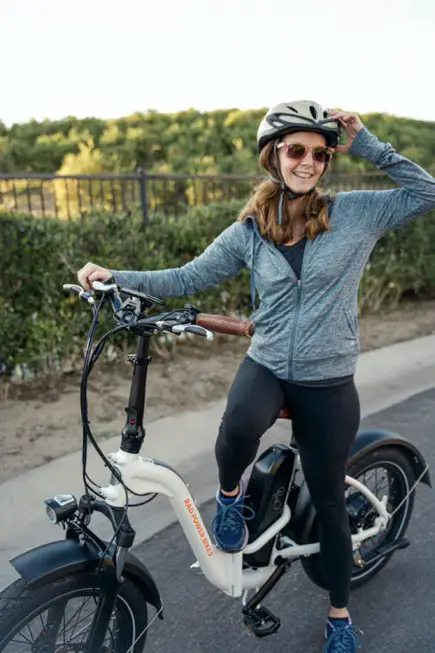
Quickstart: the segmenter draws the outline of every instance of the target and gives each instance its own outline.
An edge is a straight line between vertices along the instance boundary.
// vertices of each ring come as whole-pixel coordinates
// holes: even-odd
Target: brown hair
[[[242,222],[250,215],[255,215],[261,235],[267,239],[279,244],[294,240],[294,225],[288,210],[288,203],[285,194],[282,209],[283,220],[280,226],[277,221],[278,215],[278,205],[281,192],[280,184],[275,182],[269,178],[262,181],[237,218],[237,221]],[[328,197],[333,200],[332,196],[328,196],[316,186],[315,188],[306,195],[301,203],[301,212],[305,219],[305,234],[310,239],[314,239],[321,232],[330,230],[328,214]],[[276,160],[273,155],[275,142],[269,142],[262,150],[259,158],[261,167],[273,175],[276,179],[280,179],[280,172],[276,164]]]

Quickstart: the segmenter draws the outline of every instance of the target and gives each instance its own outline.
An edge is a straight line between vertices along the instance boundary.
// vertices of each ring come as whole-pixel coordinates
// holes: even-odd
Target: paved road
[[[242,625],[240,601],[221,594],[202,577],[193,575],[188,566],[195,560],[178,525],[172,525],[137,548],[137,552],[154,574],[165,604],[165,620],[155,623],[150,629],[147,650],[157,653],[222,653],[229,650],[233,653],[289,653],[293,652],[320,653],[323,644],[322,629],[328,600],[323,592],[310,583],[298,564],[278,585],[265,604],[282,619],[281,630],[275,635],[259,641]],[[435,627],[435,559],[433,555],[435,528],[435,504],[433,492],[425,486],[419,487],[413,520],[408,532],[412,545],[404,551],[398,552],[377,578],[353,593],[351,606],[354,621],[365,630],[364,651],[388,653],[430,653],[435,650],[433,631]],[[435,471],[435,390],[429,390],[365,419],[362,427],[376,426],[399,432],[414,441]],[[208,525],[214,509],[210,501],[202,506]]]

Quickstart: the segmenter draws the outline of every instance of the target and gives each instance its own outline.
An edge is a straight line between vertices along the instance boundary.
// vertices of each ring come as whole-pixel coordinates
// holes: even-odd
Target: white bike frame
[[[171,467],[160,461],[143,457],[138,454],[130,454],[120,450],[116,453],[109,454],[109,459],[119,470],[126,485],[137,494],[158,493],[168,497],[197,561],[196,567],[199,567],[209,582],[231,597],[239,597],[249,590],[260,587],[270,576],[276,568],[273,561],[278,557],[290,560],[302,556],[308,556],[320,552],[319,542],[302,545],[296,543],[278,551],[274,543],[268,567],[253,569],[243,569],[243,555],[256,552],[277,535],[290,520],[291,510],[286,503],[282,516],[254,541],[246,546],[242,552],[230,554],[217,549],[212,540],[203,521],[195,500],[181,476]],[[367,487],[351,477],[346,476],[346,484],[356,489],[366,497],[378,514],[373,527],[366,529],[359,529],[358,533],[352,536],[354,550],[358,549],[362,541],[375,536],[386,528],[390,515],[386,509],[386,495],[380,501]],[[120,482],[100,489],[101,494],[109,505],[117,507],[125,507],[125,491]],[[299,456],[296,465],[300,465]]]

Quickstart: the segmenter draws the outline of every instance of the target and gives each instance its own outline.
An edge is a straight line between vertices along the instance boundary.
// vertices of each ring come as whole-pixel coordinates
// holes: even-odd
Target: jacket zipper
[[[295,317],[293,322],[288,355],[289,362],[288,363],[288,379],[292,381],[294,377],[293,370],[293,351],[296,338],[297,329],[301,305],[302,285],[303,274],[306,257],[307,247],[309,243],[307,241],[303,257],[301,269],[300,279],[298,279],[292,267],[276,249],[271,244],[267,243],[274,251],[275,254],[279,254],[284,262],[285,262],[290,273],[290,277],[296,282],[297,294]]]
[[[293,323],[288,357],[289,361],[288,366],[288,374],[289,380],[293,380],[293,352],[296,335],[301,304],[302,282],[304,267],[306,259],[306,253],[309,242],[306,243],[305,249],[302,262],[300,279],[298,279],[292,267],[288,264],[280,253],[276,251],[275,247],[263,238],[259,232],[257,224],[253,221],[254,230],[258,236],[274,253],[279,255],[285,262],[290,273],[291,278],[296,281],[297,289],[297,296],[295,318]]]
[[[295,317],[293,322],[290,343],[289,353],[288,374],[289,380],[293,380],[294,376],[293,369],[293,353],[296,336],[297,329],[301,303],[301,294],[302,288],[301,281],[299,278],[297,281],[297,299],[296,304]]]
[[[296,339],[297,329],[301,306],[302,286],[302,281],[306,259],[307,249],[309,245],[309,240],[306,244],[303,256],[301,268],[300,278],[298,279],[293,269],[290,265],[288,267],[290,268],[292,276],[295,279],[297,288],[297,294],[295,316],[293,323],[288,356],[289,361],[288,366],[288,376],[289,380],[294,380],[294,364],[293,360],[294,346]]]

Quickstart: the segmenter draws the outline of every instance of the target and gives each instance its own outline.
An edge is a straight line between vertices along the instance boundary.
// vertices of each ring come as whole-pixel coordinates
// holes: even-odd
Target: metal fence
[[[129,213],[135,209],[141,210],[145,223],[154,211],[177,217],[190,207],[217,201],[248,198],[263,177],[259,175],[246,175],[224,174],[219,175],[149,174],[139,168],[134,174],[67,175],[26,173],[0,173],[0,210],[21,212],[36,216],[55,216],[61,218],[74,218],[100,209],[108,211]],[[393,186],[390,178],[379,172],[349,174],[330,173],[321,185],[334,191],[361,189],[384,189]]]

